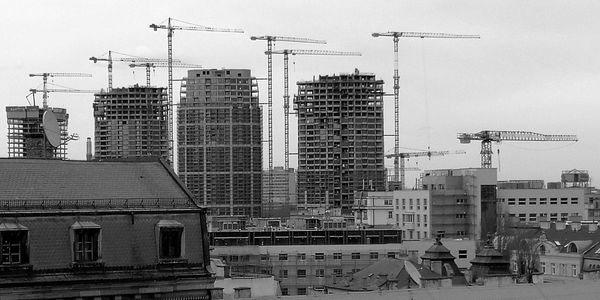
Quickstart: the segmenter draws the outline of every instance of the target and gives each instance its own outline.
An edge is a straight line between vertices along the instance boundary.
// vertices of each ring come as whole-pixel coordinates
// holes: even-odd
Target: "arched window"
[[[569,245],[568,252],[571,253],[576,253],[578,252],[577,247],[574,243],[572,243]]]
[[[544,255],[546,254],[546,250],[544,245],[540,245],[539,247],[539,251],[540,255]]]

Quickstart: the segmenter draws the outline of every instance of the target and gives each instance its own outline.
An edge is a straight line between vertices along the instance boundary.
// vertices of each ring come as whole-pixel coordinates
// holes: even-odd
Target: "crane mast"
[[[492,157],[493,153],[492,148],[492,142],[513,141],[578,141],[577,135],[551,135],[525,131],[499,131],[486,130],[475,133],[458,133],[457,137],[462,144],[470,143],[473,140],[481,140],[481,168],[492,168]]]
[[[92,75],[91,74],[81,73],[39,73],[37,74],[29,74],[29,77],[42,77],[43,81],[43,90],[42,88],[43,96],[43,108],[45,109],[48,107],[47,102],[47,98],[48,98],[47,94],[48,92],[47,85],[47,81],[48,77],[92,77]]]
[[[269,185],[268,199],[269,207],[271,207],[273,195],[272,191],[273,181],[273,138],[272,97],[272,65],[273,43],[277,41],[286,42],[307,43],[322,44],[326,44],[326,41],[306,38],[290,37],[265,35],[267,36],[251,36],[250,39],[254,41],[257,40],[263,40],[267,41],[267,50],[265,53],[267,56],[267,83],[268,87],[267,94],[268,100],[267,104],[268,116],[268,165],[268,187]],[[289,124],[289,118],[288,114],[289,110],[289,94],[287,98],[284,95],[284,105],[286,124]],[[284,168],[287,173],[289,170],[289,140],[286,143],[287,154]],[[289,139],[289,126],[285,128],[286,136]],[[286,198],[289,204],[289,186]],[[287,69],[287,62],[284,62],[284,69]]]
[[[173,93],[172,86],[173,78],[172,80],[173,65],[172,42],[173,34],[175,30],[200,31],[219,32],[244,33],[244,31],[240,29],[231,29],[210,27],[194,24],[171,18],[167,18],[167,24],[150,24],[149,27],[156,31],[159,29],[163,29],[167,30],[168,55],[167,59],[168,77],[168,117],[167,124],[168,128],[169,152],[169,164],[174,164],[173,137]],[[187,24],[186,26],[172,25],[172,20]]]
[[[398,158],[400,161],[400,165],[399,169],[400,175],[400,185],[401,189],[405,189],[405,172],[407,169],[405,166],[405,159],[413,157],[429,157],[429,159],[434,156],[442,156],[456,154],[466,154],[466,151],[462,150],[455,151],[433,151],[411,152],[405,152],[397,153],[386,155],[386,158]]]
[[[414,32],[399,32],[389,31],[391,32],[373,33],[372,36],[376,37],[384,36],[393,38],[394,62],[394,107],[394,154],[397,154],[394,158],[394,180],[398,182],[399,168],[400,170],[398,153],[399,155],[400,142],[399,119],[399,90],[398,55],[398,46],[399,38],[441,38],[480,39],[479,35],[450,34],[444,33]]]

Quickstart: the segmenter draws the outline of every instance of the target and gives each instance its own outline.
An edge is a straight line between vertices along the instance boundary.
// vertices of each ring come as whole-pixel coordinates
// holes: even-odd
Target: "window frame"
[[[0,223],[0,265],[4,267],[18,266],[29,265],[29,229],[21,224],[13,223]],[[24,236],[20,237],[18,243],[18,252],[19,261],[15,263],[12,262],[13,252],[11,251],[8,254],[10,262],[6,263],[4,261],[4,251],[5,247],[4,242],[5,238],[5,234],[15,234],[13,233],[23,234]],[[14,247],[14,243],[12,243],[8,246],[10,250]]]
[[[71,260],[73,265],[82,265],[95,264],[102,263],[102,230],[101,226],[93,222],[87,221],[78,221],[70,226],[71,255]],[[78,259],[77,254],[79,252],[77,249],[77,245],[80,241],[79,237],[83,234],[89,234],[90,232],[94,232],[95,244],[92,240],[92,247],[96,249],[92,249],[92,260],[84,259]]]
[[[160,220],[156,225],[156,251],[157,257],[160,263],[181,261],[186,259],[185,246],[185,228],[183,224],[174,220]],[[163,232],[179,232],[179,257],[171,257],[163,256],[163,237],[166,238],[166,236],[163,236]]]

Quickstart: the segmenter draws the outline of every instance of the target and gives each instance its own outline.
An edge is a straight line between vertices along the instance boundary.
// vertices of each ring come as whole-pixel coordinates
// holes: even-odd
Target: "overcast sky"
[[[29,88],[41,88],[41,77],[27,77],[30,73],[53,72],[80,72],[93,74],[93,78],[53,78],[52,83],[79,89],[107,88],[107,64],[88,61],[90,56],[101,56],[109,50],[152,58],[166,58],[167,42],[165,30],[154,32],[147,26],[152,23],[161,23],[169,17],[206,26],[244,29],[245,34],[176,31],[173,40],[175,58],[209,68],[249,68],[256,77],[266,77],[266,42],[249,40],[251,35],[276,35],[302,37],[327,40],[327,45],[277,43],[275,49],[323,49],[361,52],[363,57],[295,56],[290,61],[290,91],[296,93],[295,81],[310,80],[313,76],[354,72],[355,68],[384,80],[386,93],[393,93],[393,42],[389,37],[372,38],[372,32],[401,31],[435,32],[482,35],[480,40],[452,39],[401,39],[399,48],[401,127],[401,148],[440,150],[466,150],[468,154],[424,159],[412,159],[406,164],[423,169],[480,167],[480,142],[461,145],[456,138],[457,132],[477,132],[483,130],[520,130],[551,134],[576,134],[580,138],[578,143],[508,142],[493,146],[501,152],[493,158],[493,166],[500,166],[499,179],[543,179],[547,181],[559,181],[561,171],[575,168],[589,170],[592,179],[600,175],[599,150],[600,74],[600,17],[600,1],[396,1],[373,0],[249,1],[108,1],[8,1],[0,11],[1,29],[0,91],[3,105],[27,105],[26,97]],[[92,94],[50,94],[49,105],[66,108],[70,112],[69,131],[80,135],[81,140],[69,143],[69,159],[85,159],[85,137],[93,137]],[[283,117],[282,98],[283,92],[282,57],[274,57],[274,107],[275,165],[283,165]],[[145,69],[131,69],[124,63],[114,63],[114,87],[145,84]],[[0,156],[7,157],[5,108],[0,111]],[[393,97],[385,97],[386,134],[393,134]],[[152,75],[153,84],[166,86],[166,71],[158,68]],[[296,118],[291,116],[291,152],[296,152]],[[260,82],[261,102],[266,102],[266,81]],[[393,153],[393,137],[386,137],[386,153]],[[185,76],[184,69],[174,69],[174,79]],[[175,82],[175,102],[179,101],[179,83]],[[413,180],[418,173],[410,171],[408,180]],[[268,166],[266,145],[263,167]],[[291,166],[296,167],[296,158],[292,157]]]

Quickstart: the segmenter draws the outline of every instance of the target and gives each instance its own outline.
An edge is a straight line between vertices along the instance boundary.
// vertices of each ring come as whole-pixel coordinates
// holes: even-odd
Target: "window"
[[[100,225],[90,222],[76,222],[71,226],[71,230],[73,245],[73,258],[74,262],[82,263],[98,261],[101,257],[100,252]],[[159,246],[162,251],[163,243],[161,238]]]
[[[306,253],[299,253],[297,254],[298,260],[306,260]]]
[[[550,204],[553,205],[557,204],[557,198],[550,198]]]
[[[342,258],[342,253],[333,253],[333,259],[336,260],[341,260]]]
[[[0,224],[1,264],[6,265],[25,264],[29,262],[28,257],[27,241],[28,237],[28,229],[24,226],[19,224],[5,223]]]
[[[550,221],[557,221],[558,219],[558,214],[556,213],[550,213]]]
[[[376,252],[370,252],[370,259],[378,259],[378,254],[380,253]]]
[[[281,291],[282,296],[286,296],[290,294],[289,293],[288,288],[283,287],[282,286]]]
[[[393,219],[393,211],[388,211],[388,219]]]
[[[420,210],[420,200],[418,197],[416,200],[417,210]]]
[[[413,199],[409,199],[409,210],[413,210]]]
[[[565,198],[561,198],[561,204],[568,204],[568,198],[564,197]]]
[[[260,260],[263,261],[267,261],[269,260],[269,256],[267,255],[262,254],[261,256],[260,254]]]
[[[508,205],[515,205],[515,198],[508,198]]]
[[[466,259],[467,257],[467,250],[459,250],[458,258],[461,259]]]
[[[539,200],[539,204],[542,205],[546,205],[547,203],[547,198],[540,198]]]
[[[337,269],[333,269],[333,275],[337,277],[343,276],[342,275],[343,271],[341,270],[343,269],[341,269],[335,268]]]
[[[406,199],[402,199],[402,210],[406,210]]]
[[[544,262],[540,262],[541,268],[542,273],[544,273],[545,275],[546,271],[546,263]]]
[[[542,221],[547,221],[548,219],[548,214],[546,213],[540,213],[539,216],[539,220]]]
[[[396,257],[396,253],[394,252],[388,252],[387,255],[388,258],[394,258]]]
[[[357,252],[353,253],[352,252],[351,257],[353,259],[360,259],[360,253],[355,253]]]
[[[304,287],[300,288],[297,288],[297,295],[306,295],[307,293],[307,289]]]
[[[576,197],[572,197],[571,200],[571,204],[578,204],[578,198]]]
[[[384,205],[387,206],[392,206],[393,204],[393,200],[391,199],[384,199]]]
[[[574,278],[575,277],[578,275],[577,270],[577,266],[574,264],[572,264],[571,267],[572,271],[571,274]]]
[[[279,255],[279,259],[280,261],[284,261],[288,260],[288,255],[285,253],[280,253]]]
[[[561,221],[567,221],[568,219],[568,213],[561,213]]]
[[[306,270],[304,269],[298,269],[297,272],[297,278],[306,278]]]
[[[325,254],[323,253],[315,253],[315,260],[324,260],[325,256]]]
[[[556,274],[556,267],[555,263],[551,263],[551,274],[554,275]]]
[[[324,277],[325,271],[324,269],[316,269],[315,272],[315,276],[318,277]]]
[[[522,213],[518,215],[519,219],[519,221],[524,222],[526,221],[526,214],[524,213]]]
[[[526,198],[519,198],[518,201],[518,205],[525,205],[526,203]]]
[[[466,232],[461,230],[462,231],[457,231],[457,236],[460,237],[465,236],[466,234]]]
[[[529,198],[529,205],[536,205],[537,203],[537,198]]]
[[[423,215],[423,220],[425,228],[427,225],[427,215]]]
[[[423,209],[426,210],[427,210],[427,200],[425,197],[423,200]]]
[[[537,219],[536,213],[530,213],[529,216],[529,220],[530,222],[534,222],[538,220]]]
[[[464,219],[466,218],[466,214],[464,213],[458,213],[460,214],[456,214],[456,218],[459,219]]]
[[[279,278],[288,278],[288,270],[286,269],[280,269],[279,272]]]
[[[456,204],[464,204],[466,199],[462,198],[458,198],[457,200],[456,198]]]

